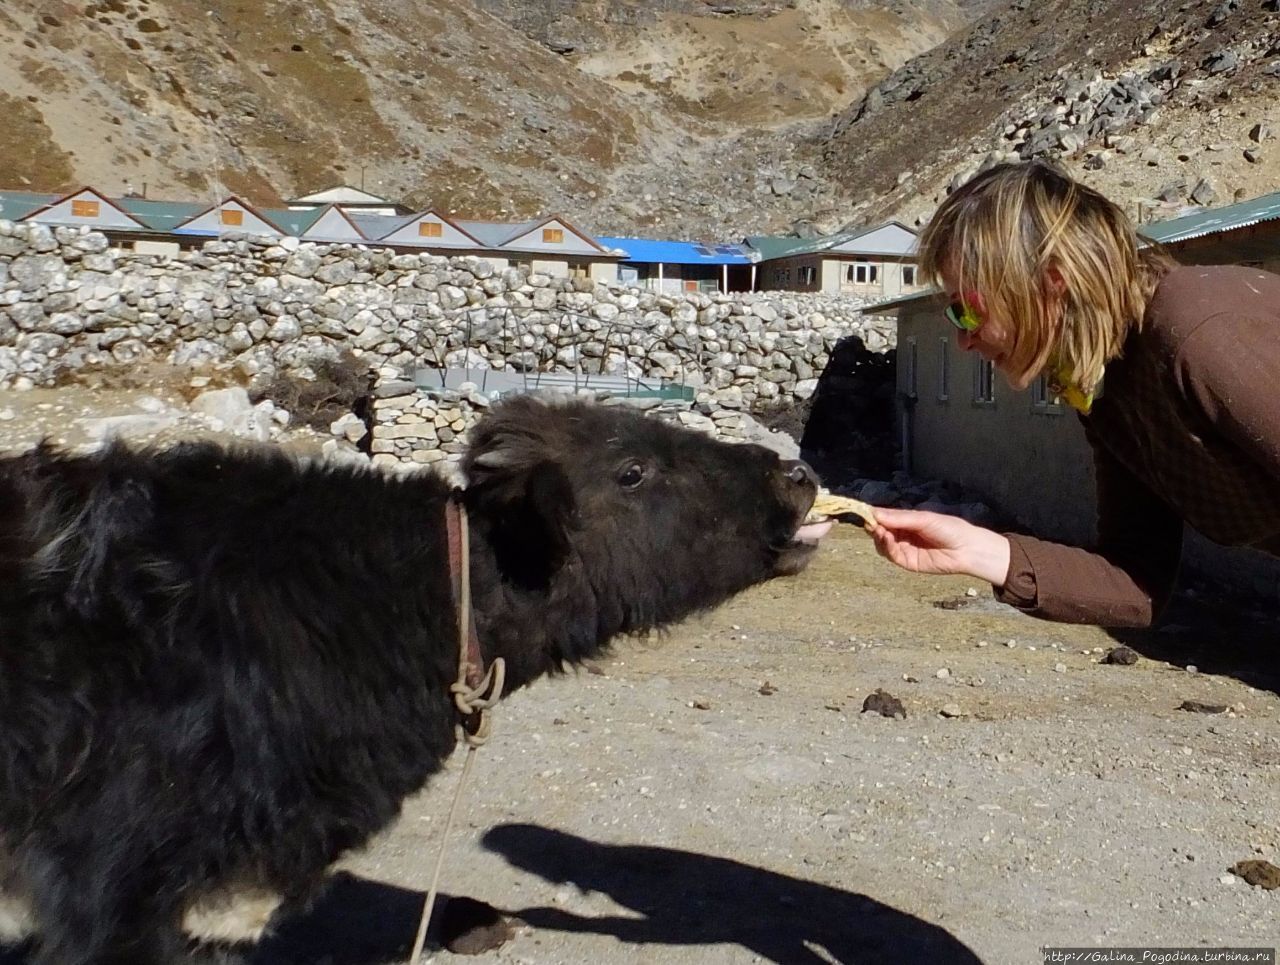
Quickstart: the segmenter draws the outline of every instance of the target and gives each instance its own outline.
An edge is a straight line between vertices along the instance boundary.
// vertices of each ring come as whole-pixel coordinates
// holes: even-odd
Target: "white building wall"
[[[126,230],[139,230],[145,228],[141,223],[92,192],[82,192],[74,196],[67,198],[44,211],[34,213],[24,220],[47,224],[64,225],[84,225],[93,228],[110,228]],[[86,202],[97,205],[97,214],[93,216],[77,216],[73,212],[78,202]]]
[[[588,243],[572,230],[560,222],[553,220],[530,231],[506,243],[503,247],[524,251],[562,253],[566,255],[601,255],[600,249]],[[543,241],[543,233],[548,230],[559,230],[563,232],[563,241],[559,243]]]

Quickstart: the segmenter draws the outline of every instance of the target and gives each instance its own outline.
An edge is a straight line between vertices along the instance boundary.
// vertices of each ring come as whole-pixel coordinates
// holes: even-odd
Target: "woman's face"
[[[1015,339],[1014,321],[991,314],[981,293],[973,291],[961,291],[955,271],[943,271],[942,278],[948,303],[960,302],[967,306],[980,320],[980,324],[972,331],[957,330],[957,343],[962,351],[975,351],[985,359],[990,360],[1015,390],[1025,389],[1035,377],[1035,373],[1016,372],[1010,369],[1008,361]]]

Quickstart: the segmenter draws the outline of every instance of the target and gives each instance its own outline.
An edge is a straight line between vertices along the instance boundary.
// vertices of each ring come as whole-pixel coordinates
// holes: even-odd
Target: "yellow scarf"
[[[1094,392],[1084,392],[1079,385],[1071,381],[1072,373],[1070,367],[1064,364],[1060,364],[1055,367],[1054,374],[1048,379],[1049,389],[1075,410],[1086,415],[1090,412],[1095,396]]]

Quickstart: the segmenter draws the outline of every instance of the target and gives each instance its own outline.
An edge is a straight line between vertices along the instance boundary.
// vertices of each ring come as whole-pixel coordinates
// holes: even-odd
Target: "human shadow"
[[[481,844],[517,867],[550,881],[604,894],[637,914],[587,917],[549,906],[507,911],[534,928],[607,935],[624,942],[656,946],[738,945],[774,963],[900,963],[905,962],[980,963],[978,956],[943,929],[863,895],[777,873],[732,860],[674,849],[648,846],[603,844],[536,825],[510,824],[494,828],[483,836]]]

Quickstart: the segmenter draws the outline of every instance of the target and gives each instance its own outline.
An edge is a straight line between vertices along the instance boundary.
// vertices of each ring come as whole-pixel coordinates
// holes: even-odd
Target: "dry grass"
[[[306,379],[294,374],[277,374],[256,396],[255,400],[268,399],[291,413],[295,422],[326,433],[331,423],[348,413],[364,414],[372,383],[372,375],[366,362],[347,353],[334,360],[320,359],[313,365],[315,379]]]
[[[0,139],[0,170],[4,172],[5,187],[28,187],[46,190],[69,189],[74,178],[72,158],[54,142],[51,132],[37,106],[24,99],[0,92],[0,113],[4,118],[5,136]]]

